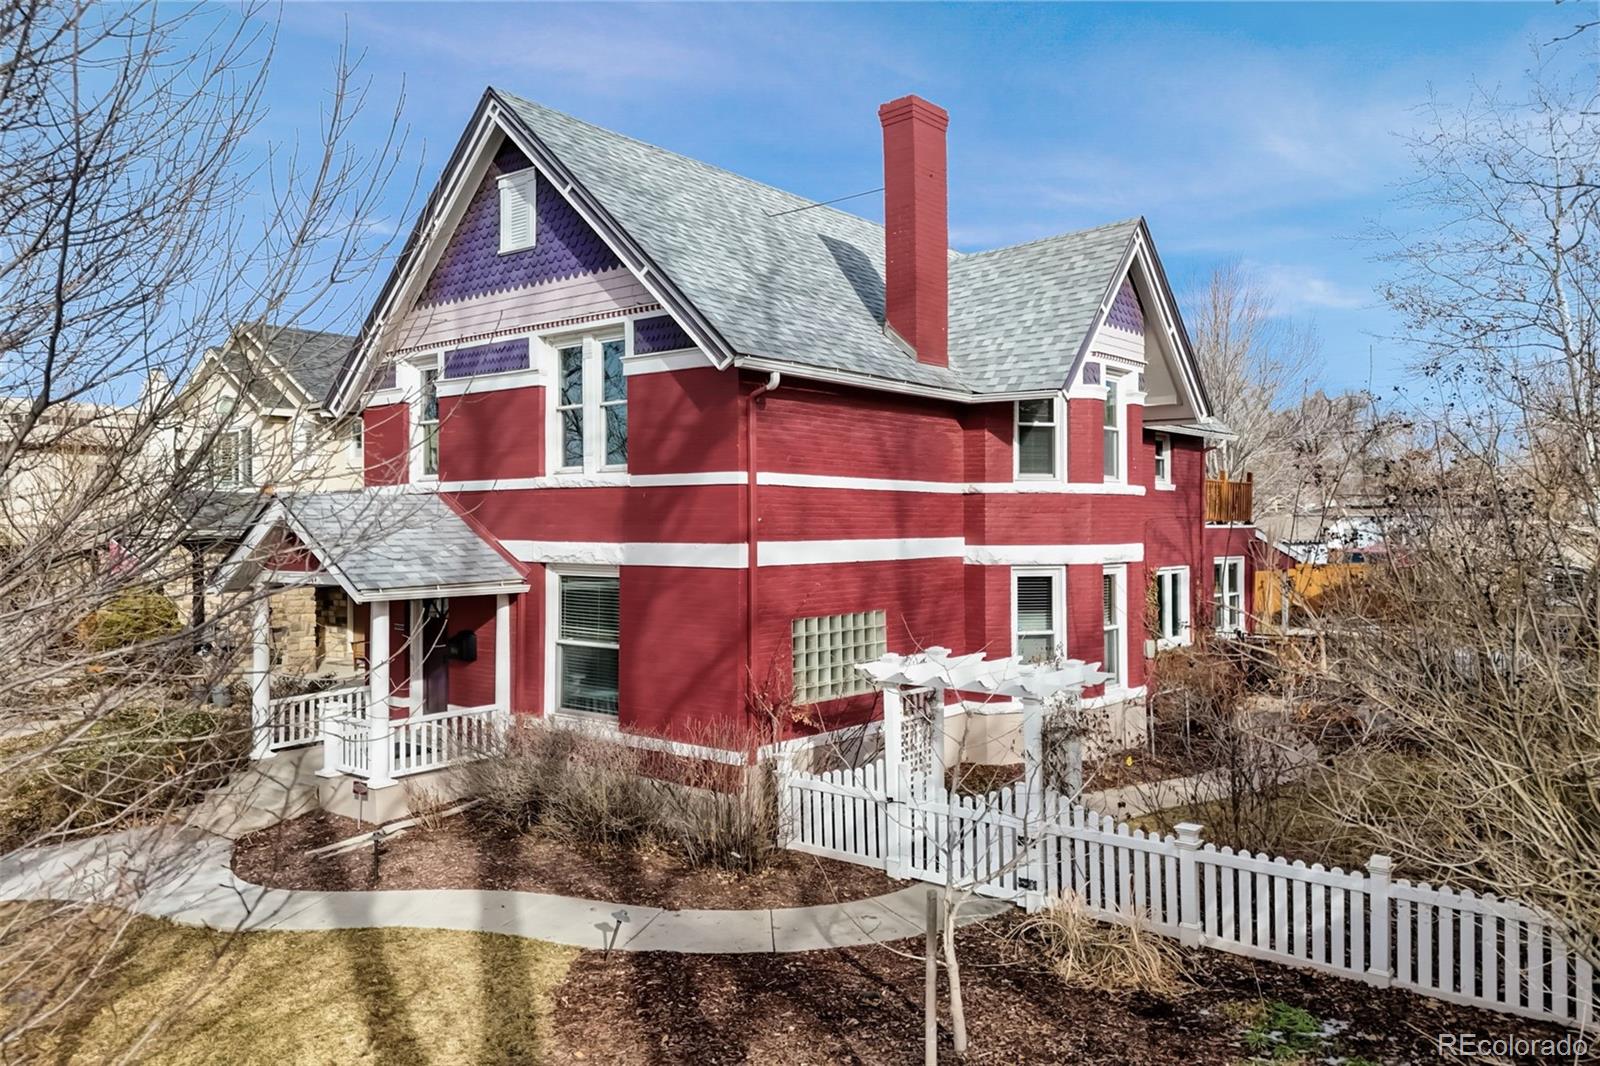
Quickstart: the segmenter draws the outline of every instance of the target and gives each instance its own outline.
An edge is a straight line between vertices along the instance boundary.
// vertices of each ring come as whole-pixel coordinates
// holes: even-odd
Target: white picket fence
[[[1597,991],[1594,967],[1574,952],[1540,913],[1514,902],[1390,878],[1388,858],[1375,855],[1367,871],[1350,871],[1219,847],[1201,840],[1198,826],[1182,826],[1178,836],[1150,834],[1047,793],[1032,800],[1021,783],[983,796],[965,797],[892,786],[882,761],[813,775],[780,765],[779,790],[783,842],[792,849],[880,868],[894,876],[952,885],[1035,909],[1049,899],[1072,892],[1097,916],[1113,921],[1141,920],[1151,928],[1189,943],[1407,989],[1452,1002],[1586,1028],[1593,1024]]]

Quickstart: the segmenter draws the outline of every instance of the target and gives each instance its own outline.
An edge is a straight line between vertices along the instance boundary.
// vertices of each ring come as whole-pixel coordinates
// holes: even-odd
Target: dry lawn
[[[95,1064],[119,1060],[169,1064],[383,1063],[534,1063],[542,1061],[549,1021],[549,994],[564,978],[578,950],[502,935],[428,930],[358,930],[310,933],[270,932],[231,936],[138,918],[118,956],[116,972],[93,997],[79,1002],[55,1033],[37,1039],[5,1060]],[[158,1024],[141,1042],[141,1034],[154,1020]]]

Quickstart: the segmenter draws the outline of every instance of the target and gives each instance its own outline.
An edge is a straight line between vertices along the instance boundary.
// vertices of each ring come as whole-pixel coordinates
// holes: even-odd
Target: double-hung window
[[[618,687],[620,636],[619,615],[619,578],[607,575],[570,574],[559,576],[557,628],[555,646],[558,686],[557,707],[564,711],[616,715],[618,710]]]
[[[1013,573],[1013,653],[1027,661],[1044,661],[1065,653],[1063,577],[1060,570],[1026,570]]]
[[[555,347],[557,379],[556,404],[558,470],[570,472],[626,469],[628,428],[626,380],[622,367],[625,343],[622,337],[602,338],[587,336],[562,342]]]
[[[418,404],[418,444],[421,455],[421,476],[426,477],[437,477],[439,472],[439,410],[437,384],[441,370],[436,366],[420,368],[420,394]]]
[[[1058,434],[1057,405],[1053,399],[1019,401],[1016,406],[1016,473],[1019,478],[1035,478],[1044,479],[1057,477]]]
[[[1153,434],[1154,470],[1154,478],[1157,486],[1166,487],[1172,485],[1172,470],[1171,439],[1169,435],[1164,433]]]
[[[1108,372],[1106,376],[1103,424],[1104,480],[1108,482],[1122,481],[1123,473],[1123,409],[1120,393],[1120,378]]]
[[[1158,647],[1167,647],[1188,642],[1190,637],[1189,570],[1186,566],[1158,570],[1155,576],[1155,628]]]
[[[247,486],[253,484],[253,435],[250,428],[243,427],[219,433],[214,440],[209,460],[214,480],[220,486]]]
[[[1102,618],[1103,640],[1102,670],[1112,675],[1107,687],[1120,687],[1124,681],[1125,611],[1123,583],[1125,579],[1125,569],[1121,567],[1108,567],[1102,571]]]
[[[1214,559],[1213,603],[1216,629],[1223,633],[1234,633],[1242,631],[1244,624],[1244,560],[1238,556]]]

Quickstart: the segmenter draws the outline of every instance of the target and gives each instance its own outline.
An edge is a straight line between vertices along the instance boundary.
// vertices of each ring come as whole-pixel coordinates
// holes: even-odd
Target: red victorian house
[[[403,744],[329,744],[326,772],[368,775],[374,787],[449,758],[478,722],[506,714],[569,715],[682,745],[737,747],[766,707],[791,731],[861,720],[874,701],[853,663],[922,646],[1099,661],[1115,680],[1090,694],[1114,707],[1113,730],[1141,737],[1145,653],[1157,642],[1184,642],[1198,623],[1237,630],[1248,616],[1248,514],[1208,524],[1204,450],[1218,425],[1149,231],[1141,218],[974,254],[947,247],[946,112],[914,96],[882,106],[886,227],[490,89],[482,99],[328,398],[331,407],[363,418],[367,490],[275,499],[265,508],[231,580],[340,583],[365,620],[371,686],[340,694],[349,721],[408,720]],[[321,709],[278,708],[263,748],[299,742]],[[973,759],[1004,729],[972,729]]]

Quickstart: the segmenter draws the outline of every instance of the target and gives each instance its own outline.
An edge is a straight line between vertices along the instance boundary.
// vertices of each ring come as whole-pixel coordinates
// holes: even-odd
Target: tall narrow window
[[[556,641],[556,670],[559,681],[558,703],[560,710],[616,715],[618,710],[618,671],[620,643],[619,604],[619,579],[613,576],[563,575],[559,578],[559,616]]]
[[[1160,485],[1170,485],[1172,480],[1171,465],[1171,439],[1169,435],[1162,433],[1154,434],[1153,440],[1155,484]]]
[[[1054,399],[1019,401],[1016,406],[1016,435],[1017,475],[1026,478],[1054,478],[1056,474],[1057,436],[1056,407]]]
[[[253,434],[248,427],[218,433],[213,442],[211,452],[208,457],[214,480],[221,486],[245,486],[253,484]]]
[[[1014,579],[1014,653],[1026,661],[1048,660],[1064,650],[1064,641],[1061,629],[1062,620],[1058,592],[1059,573],[1018,573]]]
[[[1155,582],[1156,604],[1155,619],[1156,635],[1159,646],[1170,646],[1189,641],[1189,571],[1187,567],[1163,569],[1157,572]]]
[[[422,368],[420,373],[421,391],[418,422],[422,455],[422,475],[435,478],[439,471],[439,414],[437,384],[440,372],[436,366]]]
[[[1120,401],[1120,379],[1108,373],[1105,382],[1105,398],[1103,426],[1104,460],[1104,480],[1109,481],[1121,481],[1123,468],[1122,447],[1122,407]]]
[[[1213,602],[1216,629],[1223,633],[1233,633],[1242,631],[1244,622],[1244,559],[1236,557],[1215,559],[1214,566]]]
[[[1121,573],[1117,570],[1104,570],[1102,576],[1103,636],[1102,670],[1112,675],[1112,680],[1108,684],[1114,686],[1121,684],[1123,677],[1122,663],[1123,657],[1123,615],[1121,591]]]
[[[626,380],[623,373],[624,342],[621,338],[601,342],[602,378],[602,394],[600,404],[604,435],[604,464],[609,467],[625,467],[627,460],[627,421]]]
[[[584,465],[584,419],[583,405],[584,383],[584,346],[580,343],[558,349],[559,392],[557,409],[561,436],[561,466],[566,469],[582,469]]]

